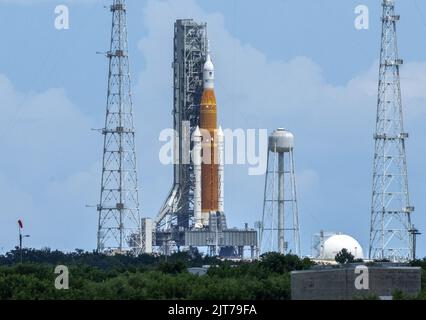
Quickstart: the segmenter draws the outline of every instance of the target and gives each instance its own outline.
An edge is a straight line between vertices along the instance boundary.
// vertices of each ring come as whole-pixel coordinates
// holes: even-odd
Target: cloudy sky
[[[321,230],[345,232],[357,238],[366,251],[368,246],[371,192],[373,144],[380,36],[380,0],[267,0],[128,0],[129,39],[133,87],[141,203],[143,215],[152,217],[156,215],[171,185],[172,166],[163,166],[158,159],[160,130],[171,126],[172,92],[172,44],[174,19],[193,18],[198,21],[206,21],[216,70],[217,95],[220,122],[224,128],[266,128],[287,127],[296,135],[296,166],[298,183],[302,247],[303,254],[310,254],[311,235]],[[26,245],[71,250],[75,248],[92,249],[96,246],[97,211],[87,206],[99,203],[102,138],[94,129],[102,127],[105,111],[107,76],[107,59],[95,53],[108,51],[111,15],[104,7],[109,1],[0,0],[0,36],[3,48],[0,52],[0,202],[0,252],[5,252],[17,243],[17,219],[23,218],[26,232],[32,235]],[[407,149],[411,202],[416,208],[413,219],[416,226],[426,232],[426,175],[425,164],[426,112],[426,43],[420,35],[426,31],[426,3],[418,0],[397,1],[397,10],[401,17],[398,30],[400,53],[405,62],[401,72],[406,131],[410,133]],[[227,165],[226,170],[225,206],[229,224],[233,226],[251,225],[261,218],[264,176],[249,176],[246,165]],[[70,29],[59,31],[54,28],[55,6],[66,3],[70,11]],[[370,28],[362,31],[354,29],[355,7],[361,3],[370,9]],[[420,238],[419,255],[426,256],[426,243]]]

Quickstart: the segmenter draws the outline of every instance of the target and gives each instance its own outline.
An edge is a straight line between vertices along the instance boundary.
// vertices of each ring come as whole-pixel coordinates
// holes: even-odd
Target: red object
[[[19,227],[22,229],[23,228],[23,224],[22,220],[18,220]]]

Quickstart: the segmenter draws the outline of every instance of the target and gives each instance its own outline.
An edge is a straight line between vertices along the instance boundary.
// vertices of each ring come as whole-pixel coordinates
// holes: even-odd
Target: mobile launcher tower
[[[227,227],[226,218],[224,211],[224,140],[221,128],[217,129],[217,109],[214,88],[214,66],[210,56],[208,45],[206,23],[199,24],[190,19],[175,21],[174,32],[174,59],[173,63],[174,77],[174,96],[173,123],[175,132],[174,149],[174,181],[167,198],[153,222],[149,218],[142,219],[142,233],[145,245],[144,251],[150,253],[153,249],[150,243],[164,253],[169,254],[184,247],[191,249],[197,247],[205,247],[211,255],[232,258],[243,258],[245,247],[249,247],[253,258],[257,248],[257,231],[247,228],[241,230]]]

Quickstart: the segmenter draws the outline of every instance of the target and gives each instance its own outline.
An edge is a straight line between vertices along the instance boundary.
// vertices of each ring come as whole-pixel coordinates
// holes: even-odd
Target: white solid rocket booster
[[[201,181],[202,167],[201,169],[202,158],[201,154],[202,146],[201,142],[202,140],[202,136],[198,125],[194,133],[194,145],[193,155],[194,171],[195,179],[194,202],[194,208],[195,228],[198,229],[203,228],[202,217],[202,206],[201,185]]]
[[[219,126],[219,128],[217,132],[217,138],[218,160],[218,211],[220,212],[224,212],[224,135],[221,126]]]

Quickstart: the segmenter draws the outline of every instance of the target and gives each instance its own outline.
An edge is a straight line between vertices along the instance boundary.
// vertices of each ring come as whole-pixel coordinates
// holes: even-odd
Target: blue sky
[[[129,39],[133,87],[141,203],[143,215],[155,217],[171,185],[172,168],[160,164],[158,158],[160,130],[171,126],[172,90],[172,49],[173,23],[176,18],[191,18],[207,22],[216,69],[219,118],[224,128],[266,128],[287,127],[296,135],[296,170],[298,175],[302,252],[310,255],[311,236],[320,230],[345,232],[357,238],[366,252],[368,248],[374,123],[375,118],[380,36],[380,1],[376,0],[270,0],[266,1],[250,0],[128,0]],[[102,137],[90,129],[102,127],[105,110],[107,75],[107,60],[95,52],[108,50],[111,17],[109,11],[103,8],[109,1],[0,0],[0,36],[3,48],[0,52],[0,194],[2,205],[0,216],[0,253],[9,249],[17,243],[17,219],[22,218],[27,232],[31,234],[27,245],[71,250],[75,248],[92,249],[96,243],[96,209],[84,206],[98,204],[100,181]],[[401,72],[406,131],[410,133],[407,149],[411,201],[416,208],[413,219],[416,226],[424,231],[426,224],[425,180],[426,92],[426,43],[419,35],[426,31],[426,2],[412,0],[397,2],[397,12],[402,15],[398,30],[400,53],[405,62]],[[225,206],[229,224],[239,226],[259,220],[261,215],[264,177],[247,175],[247,166],[227,165],[226,170]],[[64,2],[70,8],[70,30],[57,31],[54,27],[54,7]],[[361,3],[370,8],[370,29],[359,31],[354,28],[354,8]],[[426,256],[426,246],[422,236],[419,240],[419,255]]]

